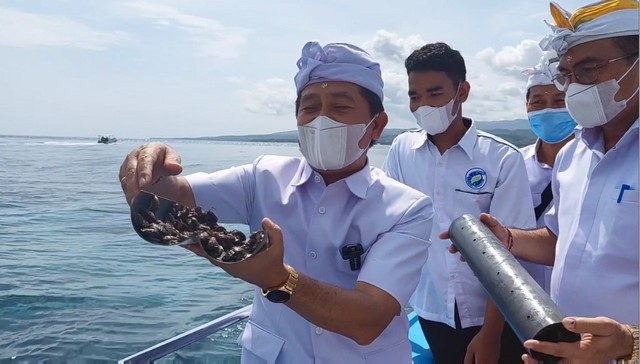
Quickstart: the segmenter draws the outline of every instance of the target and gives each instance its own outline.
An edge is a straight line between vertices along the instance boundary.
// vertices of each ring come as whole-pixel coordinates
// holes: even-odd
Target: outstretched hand
[[[186,246],[187,249],[202,257],[207,258],[214,265],[218,266],[230,275],[255,285],[265,290],[285,283],[289,274],[283,263],[284,253],[283,235],[280,227],[268,218],[262,219],[262,227],[268,237],[268,246],[262,251],[252,256],[241,262],[229,264],[223,263],[210,259],[199,244],[193,244]]]
[[[140,146],[127,155],[120,168],[119,175],[120,184],[128,203],[131,204],[132,200],[141,190],[146,189],[157,182],[164,177],[180,174],[183,169],[181,163],[181,158],[175,150],[163,143],[151,143]]]
[[[633,349],[633,337],[630,331],[623,325],[609,318],[603,317],[592,318],[568,317],[562,320],[563,326],[570,331],[582,334],[581,341],[570,343],[554,343],[535,340],[527,340],[523,345],[528,349],[562,358],[562,364],[575,364],[606,363],[611,360],[630,354]],[[522,358],[526,364],[534,364],[541,363],[525,354]]]

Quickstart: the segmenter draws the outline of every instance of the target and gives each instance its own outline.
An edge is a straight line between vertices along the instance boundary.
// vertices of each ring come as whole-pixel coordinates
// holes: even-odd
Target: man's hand
[[[597,364],[606,363],[617,358],[630,354],[633,349],[633,337],[630,331],[623,325],[609,318],[604,317],[590,318],[577,318],[567,317],[562,322],[564,327],[571,331],[582,334],[582,340],[572,343],[553,343],[534,340],[527,340],[523,345],[528,349],[562,358],[561,364],[588,364],[592,363]],[[526,364],[538,364],[538,361],[525,354],[522,358]]]
[[[267,218],[264,218],[261,225],[268,236],[268,245],[263,251],[240,262],[236,263],[228,264],[209,259],[211,263],[219,267],[232,276],[238,278],[255,285],[265,290],[276,287],[285,283],[289,275],[288,271],[284,265],[283,260],[284,255],[283,236],[280,227]],[[207,255],[199,244],[192,244],[185,247],[200,256],[207,258]]]
[[[500,333],[490,333],[481,329],[469,343],[464,360],[464,364],[497,364],[500,356],[501,337]]]
[[[182,172],[181,159],[175,150],[165,144],[159,143],[150,143],[137,148],[127,155],[120,168],[119,175],[119,180],[127,201],[130,205],[133,199],[140,191],[149,187],[164,177],[180,174]]]
[[[505,226],[497,219],[491,215],[485,213],[481,213],[479,217],[480,221],[486,225],[498,239],[503,245],[507,246],[509,233]],[[450,237],[448,231],[439,234],[439,239],[449,239]],[[454,254],[458,252],[457,248],[456,248],[452,243],[449,248],[450,253]],[[462,256],[460,260],[464,260]]]

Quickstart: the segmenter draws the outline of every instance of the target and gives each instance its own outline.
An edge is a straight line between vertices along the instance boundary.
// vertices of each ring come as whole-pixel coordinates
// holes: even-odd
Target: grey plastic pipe
[[[565,316],[544,290],[537,283],[514,257],[485,225],[477,218],[469,214],[465,214],[453,221],[449,228],[450,238],[454,245],[460,252],[472,270],[521,341],[532,339],[550,342],[574,342],[580,340],[580,335],[565,329],[561,322]],[[532,351],[530,355],[544,363],[557,363],[559,358],[538,352]]]

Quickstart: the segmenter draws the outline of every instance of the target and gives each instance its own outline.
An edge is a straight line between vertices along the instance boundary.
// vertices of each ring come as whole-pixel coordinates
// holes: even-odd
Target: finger
[[[482,213],[480,215],[480,219],[491,231],[496,237],[504,243],[507,243],[503,240],[506,240],[508,234],[506,229],[502,223],[490,214]]]
[[[455,254],[459,252],[459,251],[453,244],[449,246],[448,250],[451,254]],[[459,258],[462,262],[466,261],[462,255],[461,254]]]
[[[528,355],[527,354],[523,354],[521,357],[522,361],[523,359],[524,364],[539,364],[540,362],[534,359]]]
[[[474,364],[475,359],[475,355],[473,351],[468,348],[467,349],[464,359],[464,364]]]
[[[580,342],[566,343],[557,343],[547,342],[535,340],[528,340],[524,342],[524,347],[528,349],[562,358],[567,357],[570,353],[579,351]]]
[[[136,149],[127,155],[127,156],[121,165],[119,173],[119,179],[121,187],[125,195],[126,200],[130,205],[136,194],[138,194],[139,190],[137,174],[137,163],[138,153],[139,149]]]
[[[593,318],[575,317],[566,317],[562,322],[564,327],[571,331],[578,333],[590,333],[599,336],[609,336],[613,335],[620,324],[610,318],[602,317]]]
[[[137,163],[137,155],[142,147],[139,147],[128,153],[120,167],[119,173],[120,177],[123,177],[128,169],[135,168],[135,164]]]
[[[268,243],[268,248],[272,247],[276,243],[281,243],[283,239],[282,232],[279,226],[272,221],[268,218],[264,218],[262,221],[262,226],[263,230],[267,233],[268,239],[269,245]]]
[[[181,158],[177,152],[172,148],[167,146],[166,149],[164,159],[164,167],[169,174],[170,175],[177,175],[181,173],[183,169],[181,162]]]
[[[479,217],[480,221],[482,222],[488,227],[493,230],[496,227],[501,226],[501,223],[495,218],[491,215],[486,213],[481,213]]]
[[[166,146],[159,143],[155,143],[144,146],[139,152],[137,160],[137,169],[138,185],[140,189],[144,189],[152,184],[154,168],[158,160],[164,160]]]

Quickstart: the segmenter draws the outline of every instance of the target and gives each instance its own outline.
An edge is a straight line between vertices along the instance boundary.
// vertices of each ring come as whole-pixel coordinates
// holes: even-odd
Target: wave
[[[60,141],[62,142],[52,141],[47,141],[40,144],[46,145],[50,145],[69,146],[80,146],[93,145],[91,146],[97,145],[95,146],[100,145],[99,143],[91,142],[68,142]],[[39,143],[33,143],[37,145]]]

